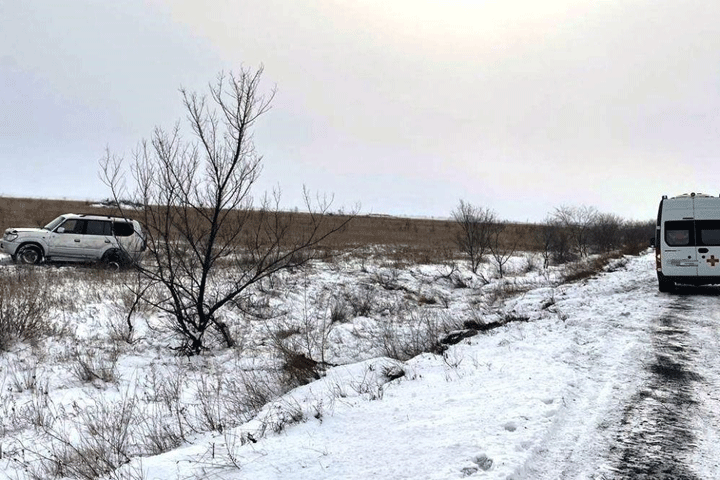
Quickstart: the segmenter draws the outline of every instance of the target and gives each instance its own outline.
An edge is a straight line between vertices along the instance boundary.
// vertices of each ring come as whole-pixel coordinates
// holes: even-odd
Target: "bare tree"
[[[517,231],[509,236],[504,234],[508,228],[508,223],[495,221],[490,227],[489,241],[488,246],[491,254],[492,260],[496,267],[500,278],[504,278],[504,267],[517,250],[519,243],[519,239],[524,236],[524,232]]]
[[[585,206],[577,207],[561,206],[554,211],[553,215],[553,219],[558,222],[569,235],[575,249],[580,257],[584,257],[589,254],[590,238],[590,233],[598,214],[597,209]]]
[[[543,258],[543,268],[546,269],[549,267],[559,233],[557,224],[552,218],[548,217],[543,224],[538,225],[534,230],[535,242]]]
[[[622,231],[624,224],[623,219],[614,214],[598,213],[593,222],[590,233],[590,240],[593,247],[598,253],[608,253],[620,247],[622,240]]]
[[[623,223],[621,234],[624,253],[636,255],[648,248],[650,238],[655,236],[656,220],[648,220],[646,221],[632,221]]]
[[[223,309],[230,305],[241,305],[249,287],[281,270],[300,266],[316,255],[316,247],[329,236],[343,228],[354,215],[326,216],[332,201],[325,198],[312,199],[308,192],[304,191],[307,214],[292,214],[280,211],[280,191],[264,196],[259,209],[253,209],[251,190],[261,171],[261,158],[255,150],[251,130],[258,118],[268,111],[274,92],[261,96],[259,89],[262,67],[255,71],[244,69],[236,74],[218,76],[217,82],[209,86],[210,98],[180,89],[193,139],[187,142],[181,137],[179,122],[170,133],[156,127],[150,141],[143,141],[135,152],[131,163],[132,185],[126,189],[121,160],[107,152],[101,163],[101,177],[110,188],[116,201],[122,197],[144,206],[136,213],[147,229],[147,260],[137,268],[153,288],[143,292],[144,300],[171,317],[170,328],[182,338],[179,349],[191,355],[200,353],[205,347],[204,339],[209,330],[218,333],[228,347],[235,344],[230,328],[223,320]]]
[[[460,228],[456,238],[457,245],[461,251],[467,255],[470,261],[472,273],[477,273],[480,264],[489,248],[490,237],[493,224],[497,223],[496,214],[488,208],[478,207],[461,200],[459,205],[453,213],[453,217]]]

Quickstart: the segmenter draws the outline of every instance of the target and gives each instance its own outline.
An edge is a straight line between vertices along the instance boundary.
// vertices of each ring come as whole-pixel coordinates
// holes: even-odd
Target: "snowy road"
[[[599,358],[610,370],[607,376],[597,369],[578,389],[578,398],[572,399],[564,417],[534,460],[528,463],[524,478],[651,479],[720,479],[720,453],[718,449],[720,438],[720,332],[720,289],[714,287],[682,288],[670,296],[653,292],[655,283],[639,286],[627,284],[633,294],[625,302],[634,321],[615,324],[634,331],[645,345],[625,345]],[[638,315],[638,308],[645,312],[659,311],[654,315]],[[597,382],[606,384],[598,390]]]
[[[651,325],[652,331],[653,358],[648,366],[650,377],[648,384],[634,395],[632,401],[625,407],[618,449],[615,454],[617,477],[622,478],[668,478],[679,479],[718,478],[720,472],[717,448],[720,403],[718,399],[720,346],[718,331],[720,316],[717,310],[720,299],[717,288],[683,289],[676,296],[664,315]]]
[[[612,450],[613,470],[618,478],[659,478],[690,479],[699,478],[692,468],[693,454],[699,445],[694,426],[699,415],[699,393],[708,389],[704,377],[697,372],[697,356],[707,345],[701,340],[708,336],[707,324],[696,328],[696,317],[700,316],[691,297],[680,297],[670,307],[667,312],[652,325],[652,354],[654,358],[648,366],[650,377],[648,383],[635,393],[624,409],[616,445]]]

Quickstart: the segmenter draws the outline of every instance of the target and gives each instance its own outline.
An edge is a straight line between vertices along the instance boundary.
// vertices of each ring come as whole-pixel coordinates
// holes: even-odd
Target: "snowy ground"
[[[717,288],[700,288],[669,295],[657,293],[653,256],[618,259],[601,275],[571,284],[558,284],[555,274],[527,267],[530,257],[514,258],[512,277],[486,285],[467,271],[453,272],[446,266],[399,266],[376,259],[347,258],[283,276],[263,290],[271,320],[248,322],[236,311],[227,314],[242,345],[187,360],[171,355],[172,337],[149,327],[162,322],[150,312],[135,319],[141,337],[131,345],[110,341],[119,315],[121,291],[109,279],[83,281],[84,272],[67,267],[42,269],[41,275],[57,276],[58,318],[69,331],[37,346],[20,345],[0,355],[0,478],[39,478],[58,457],[73,462],[72,451],[88,454],[90,438],[117,438],[119,433],[98,420],[99,416],[127,426],[124,439],[125,465],[106,478],[147,479],[245,479],[490,478],[509,479],[720,478],[720,398],[717,387],[720,381]],[[323,377],[279,396],[277,342],[331,365]],[[506,325],[462,340],[441,354],[426,353],[409,358],[432,337],[472,322],[486,322],[509,321]],[[78,359],[89,351],[98,367],[110,365],[112,376],[84,381],[77,373]],[[58,468],[56,478],[75,478]]]

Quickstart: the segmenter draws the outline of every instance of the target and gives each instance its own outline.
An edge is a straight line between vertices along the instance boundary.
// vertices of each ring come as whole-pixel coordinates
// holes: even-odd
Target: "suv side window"
[[[131,223],[123,222],[114,222],[114,232],[115,236],[122,237],[127,237],[133,235],[134,231],[134,227]]]
[[[60,226],[65,229],[63,233],[70,234],[83,234],[84,229],[86,221],[84,220],[73,219],[69,219]]]
[[[106,221],[98,220],[87,220],[86,235],[102,235],[107,236],[111,235],[111,226],[110,222]]]

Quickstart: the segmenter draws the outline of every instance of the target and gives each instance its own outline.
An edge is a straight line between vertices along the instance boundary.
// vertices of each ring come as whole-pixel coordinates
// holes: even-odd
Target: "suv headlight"
[[[18,238],[18,234],[14,232],[6,232],[4,235],[4,240],[11,242]]]

